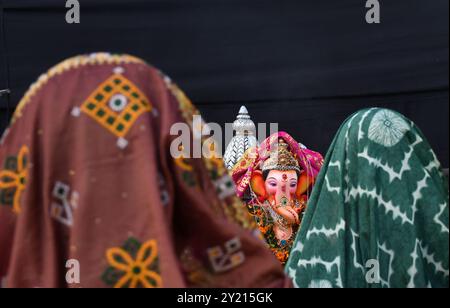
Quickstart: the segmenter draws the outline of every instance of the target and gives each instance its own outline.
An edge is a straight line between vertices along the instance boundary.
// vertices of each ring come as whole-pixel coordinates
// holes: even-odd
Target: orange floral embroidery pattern
[[[120,273],[120,277],[114,283],[114,288],[136,288],[140,287],[149,288],[162,288],[162,279],[157,270],[157,263],[158,253],[157,242],[154,240],[150,240],[139,247],[135,256],[124,248],[112,248],[108,250],[106,254],[108,263],[112,268]]]
[[[5,163],[5,169],[0,171],[0,203],[11,206],[14,213],[18,214],[21,212],[20,203],[20,199],[23,192],[25,190],[28,177],[28,162],[29,150],[27,146],[22,146],[17,157],[10,157]]]

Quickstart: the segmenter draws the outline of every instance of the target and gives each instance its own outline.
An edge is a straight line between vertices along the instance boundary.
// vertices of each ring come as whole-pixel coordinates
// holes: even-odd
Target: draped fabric
[[[278,261],[264,245],[253,221],[235,194],[233,183],[226,170],[223,161],[217,158],[192,159],[187,156],[174,157],[169,150],[175,137],[168,134],[173,124],[184,124],[192,135],[191,116],[198,113],[184,93],[167,77],[141,60],[131,56],[98,53],[69,59],[51,69],[34,83],[18,105],[9,128],[0,141],[0,280],[5,287],[114,287],[119,288],[150,287],[281,287],[289,284]]]
[[[207,120],[222,124],[233,121],[241,105],[245,104],[256,123],[280,123],[279,131],[287,131],[294,137],[320,152],[325,153],[341,123],[351,114],[365,107],[378,106],[396,110],[414,120],[423,130],[444,166],[448,167],[448,99],[448,26],[449,2],[445,0],[409,0],[381,1],[381,23],[368,25],[365,19],[365,0],[328,1],[268,0],[111,0],[107,2],[98,0],[81,1],[81,25],[65,24],[64,0],[3,0],[5,30],[0,41],[0,86],[5,87],[7,74],[12,94],[10,98],[11,105],[17,104],[31,82],[42,72],[61,60],[77,54],[106,50],[135,54],[161,68],[175,79],[188,92]],[[0,126],[5,127],[6,96],[0,99]],[[8,50],[9,75],[7,73],[3,51]]]
[[[393,287],[397,288],[412,287],[449,287],[449,203],[448,182],[442,173],[441,166],[425,137],[415,124],[398,113],[385,109],[373,108],[356,113],[343,124],[327,154],[324,165],[314,188],[295,244],[286,268],[296,287]]]

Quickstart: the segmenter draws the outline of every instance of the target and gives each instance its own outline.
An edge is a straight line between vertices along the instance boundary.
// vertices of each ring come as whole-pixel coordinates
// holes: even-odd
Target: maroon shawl
[[[95,54],[72,58],[53,68],[32,86],[19,105],[9,128],[0,142],[0,281],[8,287],[279,287],[288,284],[281,267],[271,253],[255,235],[254,226],[245,208],[237,199],[221,160],[213,159],[173,159],[168,150],[174,137],[168,134],[173,123],[190,121],[190,116],[198,113],[183,93],[166,77],[140,60],[130,56]]]

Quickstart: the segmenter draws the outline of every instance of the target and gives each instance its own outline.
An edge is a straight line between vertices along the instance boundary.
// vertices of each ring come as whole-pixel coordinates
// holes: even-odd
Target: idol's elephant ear
[[[307,192],[310,187],[314,184],[315,180],[313,177],[309,176],[304,172],[300,175],[298,182],[298,184],[296,194],[295,194],[297,199],[301,199],[302,196]]]
[[[258,197],[259,201],[263,201],[267,200],[268,196],[267,192],[265,188],[265,183],[262,172],[258,170],[254,172],[252,176],[250,181],[250,185],[253,191]]]

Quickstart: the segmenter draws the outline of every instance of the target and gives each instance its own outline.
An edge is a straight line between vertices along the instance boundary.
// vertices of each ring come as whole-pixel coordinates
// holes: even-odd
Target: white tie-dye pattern
[[[306,239],[309,240],[311,236],[315,235],[317,236],[322,235],[326,237],[327,238],[329,238],[333,236],[338,237],[340,232],[345,230],[345,228],[346,224],[344,219],[341,219],[339,223],[333,228],[331,228],[327,229],[324,225],[321,229],[315,228],[315,227],[308,231]]]
[[[440,211],[436,214],[433,221],[441,227],[441,232],[444,233],[449,233],[449,229],[440,219],[440,218],[448,207],[448,203],[445,203],[440,205]]]
[[[340,257],[336,257],[333,261],[329,262],[324,260],[320,257],[313,257],[310,259],[306,260],[300,259],[297,265],[298,267],[299,268],[311,266],[313,267],[318,266],[323,266],[325,267],[327,272],[331,274],[333,267],[336,267],[338,274],[338,276],[335,283],[338,288],[343,288],[343,285],[341,271],[340,267],[341,265],[341,261]]]
[[[358,154],[358,157],[367,160],[369,164],[376,168],[379,168],[389,174],[391,184],[395,179],[402,180],[403,176],[406,172],[411,170],[410,160],[414,151],[415,146],[423,142],[423,139],[417,135],[416,140],[410,147],[409,151],[406,153],[404,158],[401,163],[401,168],[399,172],[397,172],[391,167],[387,164],[388,163],[384,164],[381,159],[370,156],[368,152],[368,148],[366,147],[363,152]]]
[[[324,189],[334,196],[343,193],[346,205],[353,199],[368,198],[374,200],[376,205],[384,209],[384,213],[392,220],[400,219],[403,226],[415,224],[419,203],[425,199],[425,190],[431,182],[432,171],[440,169],[440,164],[434,152],[431,150],[433,160],[425,167],[427,171],[421,179],[417,181],[415,190],[412,194],[411,206],[399,205],[392,200],[384,199],[382,192],[374,188],[364,187],[360,185],[354,186],[350,184],[350,175],[346,172],[340,176],[344,178],[343,188],[331,185],[329,174],[336,170],[340,172],[348,170],[351,162],[348,155],[344,162],[333,160],[328,165],[327,174],[324,178]],[[400,161],[400,169],[395,169],[379,158],[370,156],[367,147],[361,149],[356,155],[361,160],[360,165],[367,161],[371,167],[378,168],[388,174],[390,182],[403,181],[408,172],[412,170],[412,158],[417,146],[421,145],[423,141],[420,135],[414,134],[415,141],[404,154],[404,158]],[[364,275],[365,269],[357,254],[357,242],[361,240],[358,234],[347,226],[342,229],[342,220],[337,222],[334,227],[315,226],[311,225],[306,235],[306,239],[301,247],[303,251],[305,244],[312,245],[317,238],[313,235],[324,235],[327,240],[332,236],[337,236],[341,241],[347,232],[351,232],[352,237],[351,250],[353,254],[353,267],[360,270]],[[330,262],[323,260],[323,256],[317,254],[310,258],[305,258],[305,254],[301,254],[296,268],[288,268],[288,275],[295,279],[299,269],[314,266],[326,266],[328,273],[335,264],[339,268],[337,280],[342,282],[341,270],[335,261],[340,260],[341,256],[337,255],[335,260]],[[378,258],[380,262],[380,253],[389,256],[388,273],[381,277],[381,286],[386,287],[392,286],[393,277],[402,273],[401,269],[393,267],[397,246],[387,248],[390,243],[386,242],[382,244],[378,243]],[[444,268],[442,261],[438,260],[435,254],[430,254],[427,247],[420,246],[420,252],[423,256],[422,260],[434,265],[435,271],[448,277],[448,270]],[[440,226],[442,232],[448,233],[448,223],[442,220],[442,216],[448,207],[448,203],[439,205],[439,210],[434,217],[434,222]],[[414,286],[414,278],[417,273],[417,249],[410,254],[412,263],[407,273],[411,278],[410,286]],[[398,143],[406,132],[415,125],[405,122],[403,135],[394,136],[398,141],[390,140],[387,145],[392,145]],[[349,137],[349,130],[346,130],[344,138],[346,153],[349,153],[350,142]],[[367,111],[358,123],[361,129],[367,116]],[[356,116],[348,120],[348,129],[352,126]],[[364,134],[357,134],[360,140],[369,137]],[[308,283],[313,284],[321,280],[313,279]],[[428,286],[432,286],[430,282],[424,281]]]
[[[378,253],[377,260],[380,260],[380,251],[389,255],[389,264],[388,277],[385,278],[387,279],[382,279],[384,278],[380,276],[380,281],[382,286],[388,288],[391,286],[391,279],[394,273],[393,262],[394,262],[395,254],[394,250],[390,249],[387,248],[387,244],[385,243],[382,244],[378,243]]]
[[[332,288],[332,283],[330,281],[326,280],[313,280],[308,287],[308,288],[317,289],[321,289]]]
[[[357,239],[359,239],[359,234],[350,229],[352,236],[352,240],[351,249],[353,253],[353,266],[356,268],[361,270],[363,274],[365,273],[365,269],[363,265],[360,263],[359,263],[357,259],[358,259],[356,246],[357,244]]]
[[[391,147],[396,145],[404,136],[410,129],[410,125],[402,118],[393,112],[386,110],[380,110],[375,115],[372,120],[369,127],[368,132],[368,138],[374,142],[387,147]],[[362,130],[360,126],[360,133],[362,133]],[[358,139],[361,140],[362,138]]]

